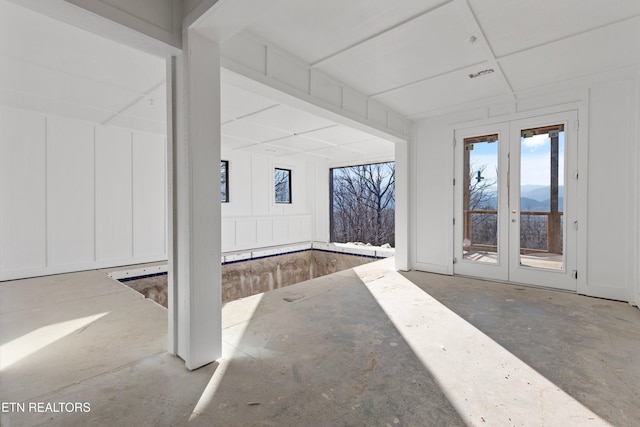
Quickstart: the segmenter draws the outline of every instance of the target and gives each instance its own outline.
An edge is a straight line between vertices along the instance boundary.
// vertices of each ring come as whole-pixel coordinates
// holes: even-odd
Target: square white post
[[[183,54],[169,62],[169,100],[173,106],[170,116],[169,137],[170,170],[169,195],[170,204],[169,213],[169,261],[170,265],[169,286],[169,352],[184,358],[188,370],[196,369],[221,357],[221,214],[219,185],[220,142],[220,66],[219,45],[191,30],[186,30],[183,37]]]
[[[395,142],[395,243],[395,269],[402,271],[409,271],[409,238],[408,234],[409,226],[409,194],[408,190],[409,182],[409,168],[408,145],[407,141]]]

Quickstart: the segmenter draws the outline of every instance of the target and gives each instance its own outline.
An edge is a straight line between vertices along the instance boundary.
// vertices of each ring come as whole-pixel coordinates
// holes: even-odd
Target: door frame
[[[459,211],[460,207],[459,190],[454,189],[453,194],[454,222],[452,233],[454,240],[451,270],[453,275],[471,276],[491,280],[506,281],[525,284],[538,287],[552,287],[569,290],[582,294],[588,294],[586,283],[586,235],[587,213],[586,183],[587,171],[588,103],[584,100],[579,102],[563,104],[555,108],[543,108],[521,113],[515,113],[491,119],[485,119],[453,125],[450,127],[454,137],[453,160],[454,169],[453,174],[454,179],[458,180],[462,177],[459,164],[456,160],[462,149],[456,138],[463,135],[480,134],[478,130],[496,129],[505,124],[512,128],[514,123],[546,123],[559,117],[571,117],[567,121],[567,130],[571,130],[574,134],[574,155],[568,158],[565,170],[565,186],[571,178],[575,189],[573,203],[573,210],[575,218],[567,222],[576,221],[584,226],[577,229],[570,238],[575,240],[575,249],[571,255],[571,261],[566,263],[565,272],[572,275],[577,275],[569,289],[563,286],[558,286],[554,282],[540,279],[518,282],[500,275],[487,274],[479,275],[466,271],[464,264],[460,264],[460,246],[457,242],[457,236],[461,234],[462,225]],[[509,141],[513,138],[509,130]],[[504,203],[504,195],[500,201]],[[500,169],[505,170],[503,165]]]
[[[511,160],[510,173],[513,178],[510,184],[510,199],[518,201],[520,197],[520,142],[521,130],[559,124],[564,124],[565,141],[564,148],[565,155],[564,170],[564,206],[563,261],[564,269],[560,271],[523,266],[513,258],[509,263],[509,281],[511,282],[548,287],[575,292],[577,291],[577,215],[577,169],[578,145],[577,122],[578,118],[576,110],[567,112],[545,115],[510,121],[510,154]],[[517,202],[517,209],[514,204],[509,209],[516,210],[516,215],[510,212],[509,231],[509,240],[510,256],[519,260],[520,246],[520,203]]]

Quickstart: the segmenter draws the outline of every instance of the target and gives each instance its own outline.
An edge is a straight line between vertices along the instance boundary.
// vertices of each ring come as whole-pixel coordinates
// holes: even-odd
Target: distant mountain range
[[[520,209],[524,211],[548,212],[550,209],[550,186],[530,185],[521,186],[521,205]],[[564,199],[564,186],[558,186],[558,203],[559,211],[563,211]]]
[[[530,185],[526,185],[521,187],[520,209],[523,211],[544,212],[549,212],[550,208],[550,186]],[[559,196],[559,211],[563,211],[564,197],[564,187],[560,185],[558,190]],[[491,197],[487,202],[483,208],[487,207],[491,209],[497,209],[497,197]]]
[[[532,185],[526,185],[521,187],[521,196],[538,201],[542,201],[550,199],[550,186]],[[564,197],[564,186],[559,186],[558,189],[559,197]]]

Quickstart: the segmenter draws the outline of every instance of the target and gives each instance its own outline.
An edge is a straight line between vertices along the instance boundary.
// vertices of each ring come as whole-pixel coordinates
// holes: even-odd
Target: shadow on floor
[[[535,288],[417,272],[407,272],[402,275],[501,345],[594,412],[614,425],[621,426],[640,425],[640,310],[625,303]]]
[[[53,325],[60,335],[37,345],[1,371],[0,394],[4,402],[91,402],[90,413],[0,413],[0,426],[62,426],[85,425],[160,426],[200,425],[249,426],[392,426],[539,425],[542,418],[547,425],[606,425],[598,416],[616,425],[640,425],[637,403],[640,384],[640,311],[624,304],[560,293],[414,272],[401,275],[393,270],[393,260],[385,260],[225,304],[223,311],[223,356],[218,362],[189,373],[179,358],[166,354],[166,310],[96,271],[0,285],[2,345],[17,354],[19,340]],[[47,289],[50,299],[37,298]],[[589,407],[596,416],[573,399]]]
[[[461,426],[465,425],[433,377],[416,356],[360,279],[348,271],[252,297],[254,311],[243,318],[233,319],[236,302],[247,307],[247,299],[227,304],[223,337],[229,355],[211,380],[214,384],[210,392],[197,406],[191,419],[191,425],[257,426],[426,426]]]

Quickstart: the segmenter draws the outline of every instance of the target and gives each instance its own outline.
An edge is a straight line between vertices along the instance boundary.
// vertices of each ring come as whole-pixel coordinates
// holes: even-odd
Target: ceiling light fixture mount
[[[486,75],[490,74],[495,72],[495,70],[491,68],[474,73],[472,73],[468,75],[471,79]]]

